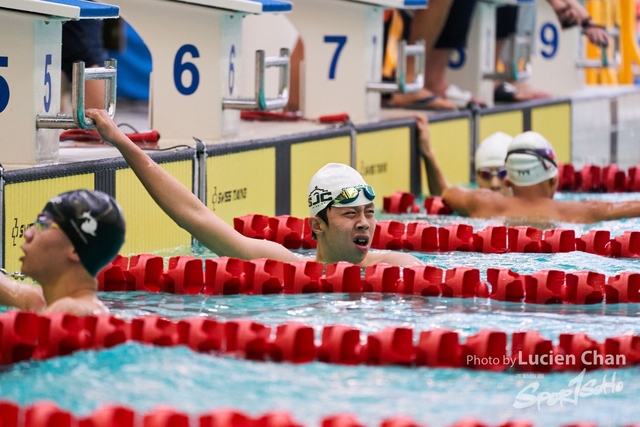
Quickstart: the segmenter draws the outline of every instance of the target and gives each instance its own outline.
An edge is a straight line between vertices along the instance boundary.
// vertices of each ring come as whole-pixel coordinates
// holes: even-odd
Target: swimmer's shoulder
[[[499,216],[505,213],[509,208],[512,202],[512,197],[506,196],[499,192],[488,189],[477,189],[468,192],[466,196],[465,206],[466,208],[465,213],[472,217],[490,217]]]
[[[416,257],[408,253],[399,251],[376,251],[374,252],[369,252],[366,257],[363,266],[367,266],[384,263],[387,264],[405,267],[423,265],[423,262]]]
[[[44,314],[51,313],[66,313],[81,316],[104,314],[109,313],[109,310],[97,296],[92,297],[85,297],[81,298],[65,297],[55,301],[44,310]]]

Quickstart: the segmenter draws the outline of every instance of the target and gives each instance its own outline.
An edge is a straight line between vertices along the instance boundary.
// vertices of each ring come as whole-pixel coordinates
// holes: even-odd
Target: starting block
[[[0,38],[12,42],[3,44],[0,50],[0,131],[2,135],[0,163],[6,167],[17,168],[57,162],[59,146],[59,129],[86,126],[85,122],[59,115],[60,103],[62,22],[72,20],[118,18],[119,7],[80,0],[35,1],[31,0],[0,0]],[[93,69],[81,77],[94,79],[115,78],[115,68]],[[42,126],[44,117],[58,123],[53,126]],[[84,69],[76,66],[79,76]],[[91,74],[100,69],[101,75]]]
[[[467,48],[457,52],[450,62],[447,72],[447,81],[471,92],[488,106],[494,106],[494,84],[492,79],[496,74],[495,66],[496,48],[496,10],[498,6],[517,5],[517,0],[479,0],[475,6],[468,38]]]
[[[273,109],[285,107],[288,99],[289,60],[287,51],[282,51],[280,57],[265,57],[263,52],[256,52],[255,98],[239,98],[241,75],[243,71],[242,50],[242,19],[247,14],[279,13],[291,11],[291,3],[277,0],[114,0],[120,6],[122,15],[140,35],[150,50],[153,64],[150,92],[150,127],[159,131],[162,136],[161,146],[184,144],[194,145],[193,135],[208,143],[237,135],[240,118],[240,109]],[[264,70],[269,67],[279,67],[281,74],[279,92],[277,99],[267,99],[264,95]]]
[[[598,59],[587,60],[588,40],[582,33],[581,25],[566,29],[562,28],[555,13],[547,1],[536,2],[536,53],[532,59],[532,74],[530,82],[532,86],[543,88],[555,96],[570,96],[586,88],[586,67],[596,68],[616,65],[615,53],[613,59],[607,58],[608,53]],[[614,40],[616,36],[611,38],[610,42],[615,45]],[[593,46],[589,46],[589,49],[599,51]]]
[[[297,29],[304,45],[305,57],[300,66],[300,108],[306,117],[318,117],[345,111],[355,123],[377,120],[380,114],[380,92],[417,92],[423,85],[424,45],[400,47],[398,62],[398,82],[389,84],[381,83],[383,51],[383,12],[385,8],[425,8],[428,0],[296,0],[294,10],[288,17]],[[416,56],[416,78],[413,84],[405,84],[405,69],[407,56]]]

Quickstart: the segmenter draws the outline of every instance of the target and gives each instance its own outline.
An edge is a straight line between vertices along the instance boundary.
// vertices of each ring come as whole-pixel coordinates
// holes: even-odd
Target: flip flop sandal
[[[449,85],[445,91],[445,97],[449,100],[455,105],[459,108],[467,108],[472,101],[473,97],[472,92],[464,90],[453,84],[449,84]]]
[[[517,88],[513,85],[506,82],[501,82],[494,90],[494,102],[507,102],[511,103],[520,101],[516,97],[518,92]]]
[[[421,98],[413,102],[407,104],[399,105],[392,102],[384,103],[381,105],[385,108],[394,108],[413,109],[417,110],[440,111],[456,111],[449,108],[442,107],[437,105],[434,105],[434,101],[442,100],[443,99],[436,95],[431,95]]]
[[[453,84],[450,84],[445,92],[446,99],[452,102],[456,107],[461,108],[475,110],[486,107],[486,104],[483,102],[474,98],[472,92],[464,90]]]

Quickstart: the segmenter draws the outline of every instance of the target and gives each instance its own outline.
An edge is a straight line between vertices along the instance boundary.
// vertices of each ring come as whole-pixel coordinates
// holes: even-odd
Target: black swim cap
[[[93,277],[106,265],[113,260],[124,243],[125,229],[125,221],[120,208],[116,201],[108,195],[100,191],[84,190],[76,190],[61,194],[52,198],[45,206],[43,213],[55,221],[71,241],[83,265]]]

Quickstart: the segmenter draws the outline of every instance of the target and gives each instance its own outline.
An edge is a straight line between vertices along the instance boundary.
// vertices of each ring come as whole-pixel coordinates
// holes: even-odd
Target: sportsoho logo
[[[567,387],[559,390],[551,391],[539,391],[540,387],[540,382],[536,381],[529,384],[521,389],[517,395],[513,407],[520,409],[535,405],[537,405],[539,411],[542,405],[553,406],[559,403],[562,407],[566,404],[572,404],[577,406],[579,399],[604,394],[613,394],[621,392],[624,387],[624,382],[616,380],[616,372],[613,373],[610,380],[607,379],[607,374],[604,374],[601,381],[594,378],[590,379],[585,382],[585,368],[579,374],[567,383]]]

